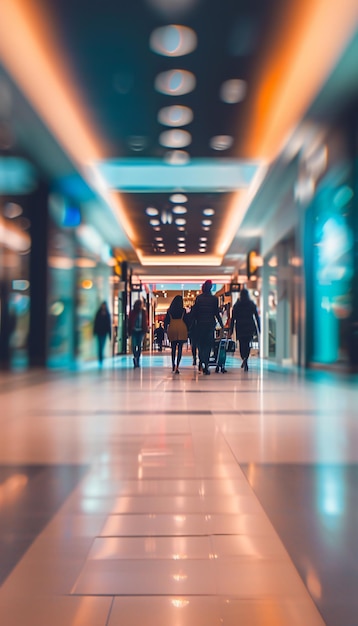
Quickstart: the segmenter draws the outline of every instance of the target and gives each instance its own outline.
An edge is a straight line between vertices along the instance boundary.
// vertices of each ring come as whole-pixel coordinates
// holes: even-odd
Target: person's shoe
[[[210,372],[208,367],[206,365],[203,369],[203,374],[208,375],[210,375]]]
[[[133,360],[133,364],[134,368],[138,367],[137,362],[137,360],[134,356]]]
[[[172,368],[172,372],[174,373],[176,369],[175,365],[173,365]]]
[[[198,368],[199,373],[201,370],[202,372],[202,365],[199,361]]]
[[[175,370],[175,373],[178,374],[180,373],[180,371],[178,367],[178,365]]]
[[[242,370],[244,368],[245,364],[245,360],[243,360],[241,366]]]
[[[196,359],[193,359],[193,366],[196,366],[197,363]]]
[[[248,369],[248,365],[247,360],[245,360],[244,365],[244,371],[248,371],[249,367]]]

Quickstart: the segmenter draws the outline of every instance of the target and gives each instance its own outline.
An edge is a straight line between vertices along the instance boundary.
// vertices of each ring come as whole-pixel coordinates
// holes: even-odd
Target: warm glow
[[[291,3],[286,3],[285,11],[277,22],[277,27],[268,43],[268,48],[263,57],[264,61],[261,68],[256,85],[253,85],[254,95],[250,103],[246,138],[243,147],[244,156],[248,158],[263,158],[271,160],[276,156],[286,142],[334,67],[350,38],[356,29],[358,12],[356,0],[297,0]]]
[[[28,0],[2,0],[0,27],[0,57],[2,62],[41,118],[57,139],[59,143],[92,188],[96,190],[108,204],[121,223],[129,239],[135,242],[135,233],[126,215],[124,207],[118,195],[111,194],[102,180],[94,183],[86,164],[106,158],[108,150],[93,129],[94,125],[86,106],[76,87],[76,78],[69,73],[70,62],[66,58],[66,52],[56,40],[55,30],[52,26],[51,16],[44,13],[44,6],[39,10],[35,3]]]
[[[204,257],[199,255],[190,255],[180,256],[180,262],[178,256],[179,255],[171,255],[160,257],[153,255],[144,255],[137,249],[137,253],[141,263],[144,266],[178,266],[179,263],[182,266],[220,266],[223,257],[216,255],[207,255]]]

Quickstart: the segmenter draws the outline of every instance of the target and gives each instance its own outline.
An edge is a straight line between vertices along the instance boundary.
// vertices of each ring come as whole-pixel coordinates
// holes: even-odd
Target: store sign
[[[141,283],[132,283],[131,287],[131,291],[134,292],[138,292],[142,291],[142,287]]]
[[[230,291],[231,293],[235,293],[240,292],[240,283],[231,283],[230,286]]]

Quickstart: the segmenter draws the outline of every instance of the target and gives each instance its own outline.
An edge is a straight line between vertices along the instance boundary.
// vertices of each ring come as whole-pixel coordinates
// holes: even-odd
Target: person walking
[[[256,304],[251,300],[247,289],[243,288],[240,292],[240,297],[233,306],[230,330],[231,335],[235,326],[236,338],[239,342],[240,353],[242,360],[241,368],[248,372],[248,360],[250,353],[252,340],[254,335],[260,333],[260,320]]]
[[[97,338],[97,343],[98,361],[101,368],[103,361],[104,349],[106,341],[107,335],[111,340],[111,319],[107,304],[104,300],[100,306],[96,313],[94,321],[93,333]]]
[[[164,323],[164,328],[168,335],[168,338],[171,344],[172,371],[178,374],[180,373],[179,366],[182,356],[183,344],[187,342],[188,336],[188,315],[183,305],[183,299],[181,295],[174,296],[174,298],[167,311]]]
[[[197,362],[198,349],[197,342],[197,322],[194,316],[193,306],[188,314],[188,337],[190,342],[191,350],[193,361],[193,366],[196,366]]]
[[[164,339],[165,334],[163,324],[162,322],[159,322],[159,326],[154,330],[154,338],[156,343],[158,347],[158,352],[162,352],[163,341]]]
[[[193,308],[193,315],[197,324],[196,333],[199,357],[199,369],[206,375],[210,375],[209,366],[209,359],[214,340],[214,333],[217,322],[223,329],[223,323],[219,309],[219,302],[217,297],[211,293],[212,285],[212,280],[206,280],[202,287],[202,293],[197,296]]]
[[[142,346],[144,337],[148,330],[148,323],[146,311],[143,307],[143,303],[141,299],[138,299],[134,304],[129,314],[128,321],[128,334],[131,338],[132,351],[133,355],[133,362],[134,368],[138,368],[140,365],[140,359],[142,351]]]

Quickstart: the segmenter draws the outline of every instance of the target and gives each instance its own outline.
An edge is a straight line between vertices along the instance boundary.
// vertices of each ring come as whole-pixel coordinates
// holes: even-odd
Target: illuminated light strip
[[[245,190],[240,190],[235,193],[231,202],[226,211],[226,215],[221,228],[221,232],[218,239],[218,243],[215,253],[222,258],[225,255],[236,235],[248,209],[256,194],[262,184],[267,172],[267,166],[262,166],[258,171],[249,188]]]
[[[249,117],[243,127],[247,129],[246,138],[243,143],[243,152],[239,155],[251,158],[261,158],[273,160],[280,151],[316,96],[336,64],[357,27],[358,10],[356,0],[297,0],[292,3],[287,3],[286,14],[278,16],[276,29],[268,43],[268,48],[263,55],[264,62],[256,86],[252,85],[254,93],[248,107]]]
[[[65,58],[65,52],[56,41],[56,34],[51,27],[51,16],[44,15],[42,6],[41,15],[35,2],[28,0],[1,0],[0,19],[0,57],[3,64],[70,158],[92,188],[91,181],[88,177],[87,163],[105,158],[107,149],[91,129],[93,123],[85,106],[75,87],[76,81],[70,76],[69,65]],[[95,189],[103,198],[118,217],[130,242],[136,242],[136,234],[126,215],[125,210],[119,198],[106,191],[104,185],[99,184]]]
[[[180,259],[177,255],[171,255],[160,257],[153,255],[143,255],[138,249],[137,251],[140,261],[143,266],[179,266],[211,266],[215,267],[220,265],[222,260],[221,256],[211,255],[180,255]]]

